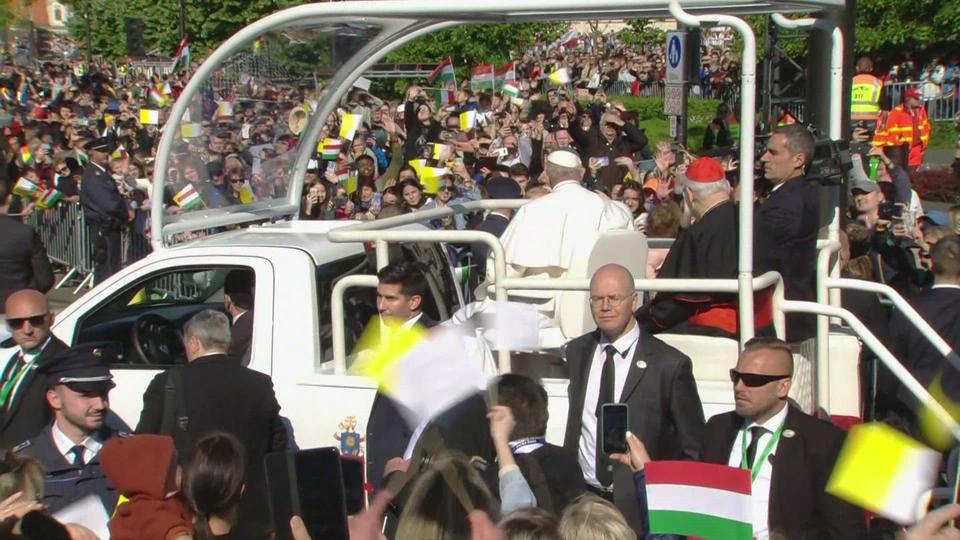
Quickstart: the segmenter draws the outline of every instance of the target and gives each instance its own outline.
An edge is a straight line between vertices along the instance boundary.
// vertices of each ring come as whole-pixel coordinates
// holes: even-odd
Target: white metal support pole
[[[729,26],[740,33],[744,44],[741,66],[740,147],[740,172],[739,187],[741,195],[739,209],[739,257],[738,272],[739,290],[738,295],[740,348],[754,335],[754,308],[752,284],[753,272],[753,231],[754,147],[756,104],[756,43],[754,34],[748,23],[742,19],[731,15],[711,14],[696,16],[684,11],[678,0],[670,0],[669,8],[671,13],[678,22],[686,26],[697,27],[704,25],[716,25]]]

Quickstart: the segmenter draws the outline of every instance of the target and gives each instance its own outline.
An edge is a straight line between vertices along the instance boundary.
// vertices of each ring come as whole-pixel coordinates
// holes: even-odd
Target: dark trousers
[[[120,228],[118,224],[94,222],[91,226],[91,235],[93,243],[94,285],[101,283],[119,270],[121,265],[121,241]]]

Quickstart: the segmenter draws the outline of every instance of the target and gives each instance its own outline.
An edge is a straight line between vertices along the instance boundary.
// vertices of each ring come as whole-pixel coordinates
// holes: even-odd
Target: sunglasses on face
[[[243,183],[245,179],[241,178],[233,178],[229,181],[232,183]]]
[[[792,374],[782,375],[769,375],[749,373],[741,373],[734,369],[730,369],[730,379],[735,386],[741,380],[746,387],[760,387],[772,382],[792,377]]]
[[[11,329],[16,330],[22,328],[25,323],[29,322],[31,326],[42,326],[46,324],[47,314],[42,314],[29,317],[19,318],[8,318],[7,323]]]

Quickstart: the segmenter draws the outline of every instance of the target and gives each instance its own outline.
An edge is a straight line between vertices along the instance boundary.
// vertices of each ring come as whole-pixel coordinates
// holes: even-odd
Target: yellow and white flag
[[[570,83],[570,77],[567,68],[561,68],[557,70],[550,74],[549,81],[555,85],[565,85]]]
[[[828,493],[901,524],[911,524],[917,521],[924,506],[923,497],[934,485],[940,464],[940,454],[891,427],[880,423],[856,425],[850,431],[835,465],[826,489]]]
[[[346,113],[342,117],[340,130],[339,134],[341,138],[348,140],[353,140],[354,137],[363,120],[363,116],[360,114]]]
[[[461,113],[459,117],[460,125],[460,131],[467,131],[471,130],[475,128],[477,124],[477,110],[469,110]]]
[[[140,109],[139,114],[140,123],[144,125],[158,125],[160,121],[159,118],[159,110],[144,109]]]

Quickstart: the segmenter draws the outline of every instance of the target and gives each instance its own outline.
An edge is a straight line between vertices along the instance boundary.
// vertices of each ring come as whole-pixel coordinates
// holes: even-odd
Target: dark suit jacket
[[[199,358],[181,368],[184,397],[188,420],[188,445],[212,431],[222,431],[235,435],[243,444],[246,454],[247,487],[244,491],[240,512],[241,522],[249,525],[254,530],[261,530],[267,523],[267,494],[265,482],[264,457],[267,453],[285,450],[287,446],[287,434],[279,414],[280,408],[275,395],[271,379],[265,374],[237,365],[236,361],[224,354],[216,354]],[[157,375],[150,383],[144,395],[144,405],[136,431],[140,433],[161,433],[167,375],[165,371]],[[177,448],[182,459],[190,448]]]
[[[251,351],[254,311],[251,309],[241,315],[231,327],[231,342],[228,352],[228,356],[238,361],[244,366],[248,366],[251,359]]]
[[[9,408],[0,418],[0,449],[8,449],[36,436],[52,421],[52,415],[46,400],[46,387],[45,376],[37,374],[37,369],[32,369],[25,374]],[[36,359],[36,368],[51,364],[59,353],[68,349],[67,345],[54,336]],[[9,363],[3,373],[6,374],[10,368]],[[15,354],[19,355],[18,348]]]
[[[771,538],[782,539],[831,539],[842,540],[866,538],[865,515],[863,510],[825,493],[824,490],[845,437],[844,431],[830,423],[808,415],[791,406],[785,421],[785,428],[794,431],[793,437],[781,436],[774,456],[769,503],[769,522]],[[738,433],[744,425],[744,419],[733,412],[713,416],[708,422],[704,434],[703,461],[726,465]]]
[[[127,207],[123,198],[120,194],[113,178],[103,169],[91,162],[85,167],[82,178],[80,192],[80,201],[83,208],[85,217],[88,222],[105,224],[113,222],[118,223],[125,223],[128,219]]]
[[[923,386],[928,387],[935,377],[942,374],[942,384],[944,389],[952,399],[960,399],[960,374],[954,369],[948,368],[947,360],[902,314],[899,310],[894,310],[889,327],[890,335],[888,345],[894,355],[918,380]],[[960,289],[945,287],[927,290],[912,301],[912,305],[917,311],[955,351],[960,350]],[[898,395],[905,404],[912,405],[916,401],[907,391],[901,390]]]
[[[398,405],[391,399],[378,391],[375,397],[367,424],[366,439],[367,443],[366,454],[367,475],[368,483],[376,487],[381,487],[384,466],[389,459],[396,457],[402,457],[413,433],[414,426],[409,426]],[[430,328],[439,324],[424,314],[417,323],[426,328]],[[377,320],[371,320],[371,324],[378,324]]]
[[[490,213],[476,228],[477,231],[489,232],[498,238],[500,238],[510,222],[510,220],[501,215]],[[469,246],[473,256],[473,263],[478,266],[476,271],[481,281],[485,275],[487,258],[489,253],[489,246],[482,243],[473,243]]]
[[[704,424],[703,409],[692,372],[691,358],[656,338],[641,327],[639,339],[620,398],[629,408],[629,430],[643,441],[652,459],[656,460],[675,459],[699,460]],[[582,428],[582,415],[590,367],[600,339],[598,330],[568,342],[566,352],[569,374],[568,397],[569,405],[564,443],[564,448],[575,455],[578,451]],[[614,501],[634,530],[638,531],[642,529],[633,480],[631,472],[626,467],[614,467]],[[646,361],[646,368],[637,367],[637,361]]]
[[[4,312],[6,299],[10,294],[23,289],[34,289],[45,293],[53,286],[54,274],[44,246],[38,234],[32,227],[6,215],[0,215],[0,313]]]
[[[769,195],[765,202],[756,208],[754,223],[755,241],[754,245],[755,271],[756,276],[768,271],[777,271],[783,276],[786,298],[794,300],[814,301],[815,295],[816,241],[819,228],[819,213],[817,188],[803,176],[788,181]],[[815,331],[815,317],[808,314],[787,314],[787,337],[789,341],[798,341],[812,336]]]

